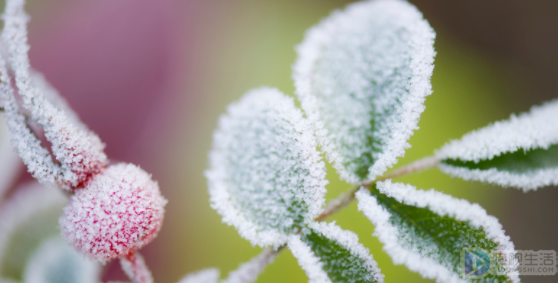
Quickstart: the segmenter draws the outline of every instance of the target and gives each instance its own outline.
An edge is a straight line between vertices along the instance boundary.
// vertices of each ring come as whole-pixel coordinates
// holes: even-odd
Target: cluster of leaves
[[[433,190],[424,191],[407,184],[392,182],[391,177],[436,166],[454,177],[531,190],[558,183],[558,101],[549,102],[530,111],[465,135],[462,139],[450,142],[429,157],[407,166],[404,171],[386,173],[404,153],[424,109],[424,100],[432,91],[430,81],[433,69],[435,33],[419,11],[405,0],[366,0],[337,11],[307,32],[304,42],[297,47],[298,57],[293,72],[297,97],[303,109],[296,108],[294,99],[273,88],[256,88],[230,106],[219,122],[210,156],[210,167],[207,171],[211,206],[246,239],[254,245],[268,248],[258,256],[243,264],[220,283],[252,283],[281,250],[290,249],[311,282],[383,282],[384,276],[367,248],[360,244],[357,235],[324,220],[356,197],[359,210],[375,225],[375,233],[394,262],[439,282],[471,282],[460,263],[462,249],[472,247],[502,256],[492,263],[501,273],[489,273],[477,282],[520,282],[516,266],[501,255],[514,253],[514,246],[498,221],[479,206]],[[10,184],[10,168],[16,168],[17,160],[4,144],[9,130],[12,144],[37,181],[20,188],[5,202],[0,202],[0,282],[48,283],[53,282],[100,282],[99,262],[84,258],[84,254],[99,261],[120,258],[124,270],[134,283],[153,282],[144,261],[136,251],[155,237],[160,227],[166,202],[150,175],[133,165],[120,164],[109,166],[102,142],[84,125],[42,76],[29,68],[24,0],[8,0],[4,17],[5,24],[1,34],[0,69],[0,89],[7,128],[0,127],[0,173],[6,176],[0,184],[0,197]],[[342,179],[355,185],[357,189],[324,209],[327,178],[323,155],[333,164]],[[179,283],[217,283],[220,279],[219,270],[208,269],[185,277]],[[49,151],[36,136],[33,126],[41,128],[53,148]],[[57,222],[61,225],[63,237],[56,231]],[[22,97],[22,106],[16,98],[16,92]],[[58,213],[64,207],[64,214],[60,221]],[[71,195],[70,203],[61,192]]]
[[[371,0],[351,4],[345,10],[336,12],[308,31],[305,40],[297,47],[298,57],[293,69],[296,92],[302,111],[296,107],[293,99],[272,88],[261,88],[249,91],[243,98],[229,106],[226,114],[220,118],[210,155],[210,169],[205,173],[208,180],[211,206],[222,216],[224,222],[235,227],[242,237],[261,247],[272,247],[264,253],[289,248],[312,282],[383,282],[384,277],[373,258],[355,234],[323,220],[343,204],[336,203],[324,210],[326,175],[322,152],[344,180],[361,189],[344,201],[357,197],[359,210],[375,225],[375,233],[394,262],[439,282],[471,282],[459,261],[463,248],[478,248],[500,256],[492,264],[504,272],[488,274],[477,282],[519,282],[516,263],[505,258],[504,254],[515,254],[514,246],[498,221],[479,206],[433,190],[423,192],[408,184],[393,183],[385,173],[410,146],[407,141],[416,129],[427,96],[432,93],[430,79],[433,70],[435,33],[416,8],[404,0]],[[530,190],[558,183],[558,101],[553,101],[525,113],[465,135],[462,139],[450,142],[429,157],[409,166],[409,172],[437,166],[444,172],[456,177]],[[229,275],[225,282],[253,282],[273,256],[262,254]],[[219,272],[211,269],[186,277],[183,282],[218,282]]]

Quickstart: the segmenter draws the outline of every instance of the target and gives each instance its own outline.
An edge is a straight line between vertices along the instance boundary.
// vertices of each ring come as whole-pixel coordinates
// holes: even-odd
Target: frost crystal
[[[427,191],[416,190],[413,186],[398,183],[394,184],[388,181],[377,183],[378,192],[373,196],[367,191],[363,189],[357,193],[358,207],[375,226],[375,234],[384,245],[385,250],[396,264],[405,264],[409,269],[417,272],[427,278],[435,279],[439,282],[469,282],[460,277],[459,264],[460,253],[463,248],[482,248],[490,251],[495,250],[511,254],[515,253],[514,245],[504,233],[501,225],[495,217],[487,215],[486,211],[477,204],[471,204],[464,200],[455,198],[433,190]],[[487,282],[519,282],[516,266],[509,262],[505,262],[503,267],[507,272],[505,276],[486,278]]]
[[[98,283],[100,275],[100,267],[98,263],[85,258],[70,247],[58,236],[53,238],[46,240],[33,255],[27,264],[23,276],[25,283]]]
[[[435,33],[416,8],[406,1],[394,0],[376,0],[356,3],[348,6],[346,10],[336,12],[316,26],[309,30],[304,41],[298,48],[298,59],[294,66],[294,78],[297,94],[307,115],[315,127],[320,144],[326,151],[328,157],[344,180],[354,183],[373,179],[391,167],[410,145],[406,142],[412,134],[424,109],[424,99],[432,92],[430,81],[435,53],[433,47]]]
[[[193,274],[190,274],[185,277],[178,282],[179,283],[217,283],[217,282],[219,278],[219,270],[215,269],[211,268],[213,269],[208,269],[197,272]]]
[[[96,175],[86,189],[76,190],[60,219],[60,226],[62,234],[66,241],[85,254],[102,262],[130,254],[151,241],[156,235],[161,227],[166,201],[161,195],[157,183],[151,180],[151,176],[136,166],[129,164],[118,164],[110,167],[101,175]]]
[[[269,88],[260,88],[249,92],[239,101],[228,107],[228,113],[220,118],[218,128],[214,135],[213,147],[210,153],[210,168],[206,173],[208,180],[211,205],[223,216],[223,221],[235,227],[243,237],[260,246],[272,245],[277,246],[285,243],[288,235],[315,218],[322,210],[325,191],[325,166],[316,148],[317,144],[309,124],[302,116],[301,112],[294,106],[293,99],[286,96],[277,90]]]
[[[23,106],[30,111],[31,118],[44,129],[46,138],[52,143],[52,152],[61,165],[55,165],[52,158],[27,126],[25,119],[19,112],[14,93],[4,60],[0,64],[1,78],[2,82],[1,87],[7,119],[12,136],[12,143],[32,174],[42,183],[48,186],[56,186],[68,190],[83,187],[89,182],[93,175],[101,172],[107,166],[107,158],[103,151],[104,145],[95,134],[82,127],[81,123],[73,124],[76,120],[75,115],[68,116],[60,109],[53,105],[49,99],[56,103],[52,89],[42,79],[31,72],[27,54],[28,50],[26,24],[28,18],[24,11],[23,7],[25,0],[7,0],[4,16],[5,25],[2,34],[2,38],[11,69],[15,75],[15,84],[23,100]],[[63,107],[64,103],[58,103]]]
[[[333,223],[315,222],[308,225],[308,229],[304,231],[302,236],[295,235],[291,236],[288,244],[294,256],[298,259],[299,263],[306,273],[310,282],[383,282],[383,275],[367,249],[359,243],[357,235],[352,232],[343,230]]]
[[[465,135],[459,140],[451,141],[436,152],[436,156],[442,160],[440,167],[443,172],[468,180],[483,181],[504,186],[518,187],[528,190],[550,185],[558,185],[558,163],[555,159],[558,155],[558,106],[558,99],[540,106],[533,107],[530,112],[522,114],[518,116],[512,115],[509,120],[501,121]]]
[[[123,270],[129,278],[131,278],[134,283],[153,283],[154,281],[150,271],[147,267],[143,257],[138,253],[136,252],[120,258],[121,265]]]

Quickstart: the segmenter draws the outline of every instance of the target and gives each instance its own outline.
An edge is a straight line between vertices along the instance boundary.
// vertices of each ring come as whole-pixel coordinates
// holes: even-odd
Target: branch
[[[123,270],[133,283],[154,283],[153,278],[149,269],[145,263],[144,258],[138,253],[140,252],[136,252],[131,254],[124,257],[120,258],[120,262]]]
[[[355,199],[355,194],[363,187],[369,190],[373,184],[389,179],[392,179],[423,171],[430,169],[438,165],[440,161],[437,157],[427,157],[414,162],[398,169],[390,172],[379,178],[373,181],[361,184],[352,189],[349,193],[344,194],[329,203],[322,214],[315,218],[315,221],[321,221],[326,219],[345,207]],[[285,244],[274,251],[269,248],[263,250],[259,257],[263,257],[272,255],[275,256],[285,249]],[[260,267],[263,271],[263,266]]]
[[[392,171],[381,177],[373,181],[366,183],[357,186],[348,193],[343,195],[336,199],[330,202],[322,214],[315,218],[315,221],[320,221],[326,219],[338,211],[346,206],[355,198],[355,194],[363,187],[370,189],[371,185],[375,184],[375,183],[389,179],[392,179],[419,172],[432,168],[438,165],[439,159],[435,157],[426,157],[396,170]]]

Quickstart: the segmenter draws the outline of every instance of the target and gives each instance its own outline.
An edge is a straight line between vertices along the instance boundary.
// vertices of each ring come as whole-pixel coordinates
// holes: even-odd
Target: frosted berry
[[[76,190],[60,219],[61,232],[66,241],[83,253],[102,262],[131,254],[154,239],[161,227],[166,200],[160,193],[158,185],[145,171],[132,164],[117,164],[109,167],[101,173],[94,176],[84,189]]]

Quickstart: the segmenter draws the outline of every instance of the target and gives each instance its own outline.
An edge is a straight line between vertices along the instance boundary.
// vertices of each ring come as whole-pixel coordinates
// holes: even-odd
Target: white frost
[[[211,269],[207,269],[191,274],[189,274],[179,281],[178,283],[217,283],[217,282],[219,278],[219,270],[212,268]]]
[[[487,238],[498,244],[498,250],[508,253],[515,253],[515,248],[509,237],[505,235],[501,225],[495,217],[487,215],[486,211],[477,204],[473,204],[461,199],[457,199],[434,190],[425,191],[417,190],[412,186],[398,183],[393,184],[390,180],[378,182],[377,187],[379,191],[405,204],[428,209],[441,216],[448,216],[467,223],[474,228],[482,228],[486,234]],[[423,256],[407,243],[402,242],[405,232],[400,227],[396,227],[390,223],[390,213],[377,202],[378,201],[365,190],[363,189],[356,194],[359,209],[375,226],[375,234],[384,245],[384,249],[396,264],[404,264],[411,270],[415,271],[427,278],[435,279],[439,282],[466,282],[447,267],[432,259]],[[519,282],[518,271],[511,271],[506,275],[514,282]],[[437,254],[434,249],[430,254]]]
[[[154,283],[152,275],[144,260],[143,256],[136,251],[131,257],[121,257],[120,260],[121,266],[126,275],[135,283]]]
[[[554,100],[543,105],[533,107],[530,112],[521,114],[519,116],[511,115],[509,120],[496,122],[488,126],[464,135],[460,140],[454,140],[445,145],[435,153],[440,159],[458,159],[464,161],[472,161],[477,162],[494,158],[504,153],[514,152],[518,150],[526,150],[540,148],[547,148],[554,144],[558,144],[558,104],[558,100]]]
[[[435,153],[441,159],[448,159],[478,162],[491,159],[506,153],[511,153],[519,150],[524,151],[535,149],[546,149],[558,143],[558,99],[542,105],[533,107],[530,112],[521,114],[518,116],[512,115],[509,120],[500,121],[465,135],[459,140],[454,140],[448,143]],[[522,188],[526,191],[549,185],[558,185],[558,168],[548,168],[522,173],[508,172],[494,168],[485,170],[463,168],[442,163],[439,168],[448,174],[468,180],[482,181],[505,186],[509,186]]]
[[[293,255],[297,260],[299,264],[305,272],[309,279],[309,283],[331,283],[331,281],[326,273],[323,268],[323,264],[321,263],[319,258],[314,254],[309,246],[301,240],[300,235],[290,235],[288,242],[288,246],[291,251]]]
[[[29,63],[26,25],[28,18],[23,9],[25,1],[21,0],[7,0],[4,15],[4,28],[2,32],[3,50],[11,69],[15,75],[15,83],[22,98],[24,107],[30,111],[31,118],[44,129],[46,138],[52,143],[52,150],[55,157],[60,162],[60,166],[54,165],[49,154],[32,135],[19,111],[5,66],[0,69],[2,77],[2,91],[6,106],[7,117],[9,121],[13,144],[29,169],[39,181],[48,186],[57,186],[67,190],[71,190],[87,180],[89,175],[97,173],[108,164],[107,158],[103,151],[104,145],[95,134],[83,128],[81,123],[73,124],[76,120],[75,115],[71,114],[69,119],[65,112],[54,105],[48,100],[53,98],[52,89],[31,72]],[[64,104],[60,104],[64,109]]]
[[[437,166],[444,172],[452,176],[461,178],[465,180],[478,181],[496,184],[505,187],[512,187],[521,188],[525,191],[534,190],[541,187],[558,185],[558,168],[551,168],[541,169],[529,172],[517,173],[509,172],[492,168],[486,170],[465,168],[442,163]]]
[[[308,121],[303,118],[301,111],[294,106],[293,99],[286,96],[277,90],[269,88],[259,88],[249,92],[239,101],[230,105],[227,113],[220,118],[218,128],[214,134],[213,146],[209,156],[211,168],[205,173],[208,180],[211,205],[223,217],[223,221],[235,227],[243,237],[251,241],[253,245],[265,246],[272,245],[276,247],[285,243],[288,235],[295,231],[295,226],[310,222],[322,212],[325,192],[325,166],[317,149],[317,144]]]
[[[432,93],[430,80],[435,53],[433,47],[435,33],[419,11],[405,0],[372,0],[351,4],[343,11],[337,11],[307,32],[305,40],[297,49],[299,57],[293,68],[296,92],[308,117],[312,121],[320,143],[342,178],[351,183],[374,179],[396,163],[398,157],[403,156],[406,148],[410,147],[407,141],[417,127],[420,116],[424,109],[424,99]]]
[[[334,241],[349,252],[353,256],[364,260],[366,269],[376,282],[380,283],[383,282],[384,276],[367,248],[360,243],[358,237],[354,232],[341,229],[339,226],[334,223],[318,222],[312,222],[308,227],[328,239]]]
[[[68,282],[91,283],[98,283],[100,278],[100,266],[97,262],[89,260],[78,253],[65,243],[59,235],[50,239],[45,240],[30,258],[23,272],[23,283],[56,283]]]
[[[259,275],[269,264],[273,262],[277,254],[277,252],[272,249],[268,248],[263,252],[249,261],[240,265],[239,268],[229,273],[228,278],[220,282],[222,283],[251,283],[256,281]]]

